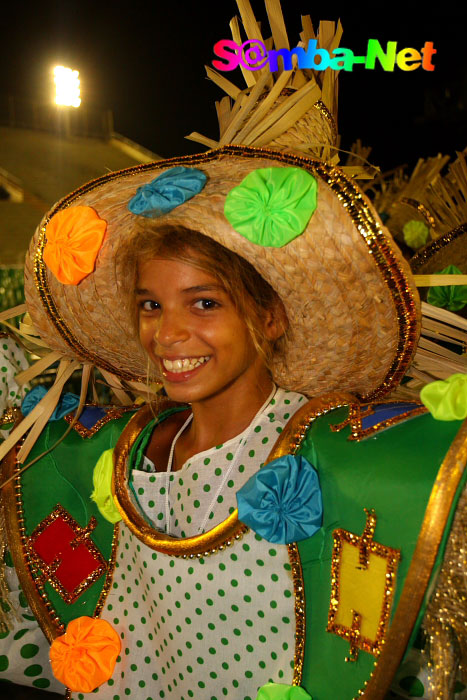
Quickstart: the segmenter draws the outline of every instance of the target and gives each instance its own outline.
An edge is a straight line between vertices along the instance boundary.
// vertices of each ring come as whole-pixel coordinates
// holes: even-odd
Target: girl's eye
[[[139,302],[139,306],[140,310],[144,311],[149,312],[159,309],[160,307],[158,303],[152,300],[144,300]]]
[[[198,309],[205,310],[211,310],[219,306],[218,302],[215,301],[211,299],[199,299],[194,303],[194,307]]]

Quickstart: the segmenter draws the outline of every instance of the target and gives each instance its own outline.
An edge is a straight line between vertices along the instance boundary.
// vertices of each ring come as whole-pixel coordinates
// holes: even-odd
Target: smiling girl
[[[97,416],[91,407],[83,412],[79,429],[85,440],[70,462],[67,439],[17,480],[16,489],[4,487],[9,537],[19,577],[33,611],[51,642],[52,673],[42,664],[43,682],[56,691],[62,682],[80,700],[91,690],[105,700],[131,696],[141,700],[160,698],[294,699],[352,697],[368,679],[389,632],[389,611],[404,587],[427,500],[443,454],[457,426],[435,430],[418,404],[391,404],[391,431],[379,432],[377,418],[370,446],[359,438],[362,423],[351,423],[355,442],[347,442],[349,416],[379,414],[373,400],[396,384],[411,358],[417,329],[416,300],[406,265],[359,190],[340,171],[313,160],[278,153],[230,147],[182,161],[161,161],[148,167],[106,176],[70,196],[47,220],[32,248],[36,267],[27,277],[30,313],[50,345],[96,364],[115,382],[161,383],[165,396],[139,409],[130,421],[123,411]],[[334,589],[340,565],[333,541],[336,532],[376,537],[387,571],[382,590],[364,578],[363,597],[355,603],[364,623],[361,641],[352,641],[351,658],[361,652],[358,664],[342,664],[354,622],[338,596],[348,594],[348,582]],[[423,436],[423,477],[417,476],[417,502],[405,484],[414,482],[408,459],[414,438],[404,427],[408,416]],[[415,622],[401,603],[396,611],[405,624],[397,646],[384,644],[384,668],[397,664]],[[396,463],[380,460],[396,441],[400,455]],[[368,697],[381,697],[389,679],[378,680]],[[364,411],[349,390],[366,396]],[[40,649],[32,622],[27,638]],[[72,527],[72,545],[58,533]],[[4,473],[16,474],[14,453]],[[385,604],[367,612],[369,598]],[[95,269],[85,272],[84,249]],[[52,426],[43,433],[47,444],[54,440]],[[397,487],[397,500],[386,498]]]
[[[26,301],[36,335],[54,351],[39,369],[60,359],[56,382],[0,448],[4,453],[33,426],[19,452],[13,448],[3,463],[2,506],[10,557],[6,558],[10,603],[19,613],[0,634],[0,677],[82,699],[91,691],[101,700],[222,700],[347,700],[359,696],[374,700],[384,698],[405,652],[413,642],[445,548],[464,474],[466,431],[455,437],[460,421],[437,423],[418,402],[378,401],[397,388],[413,358],[419,332],[419,302],[409,268],[370,203],[342,169],[313,156],[337,138],[332,112],[334,88],[330,72],[294,73],[269,76],[257,72],[257,82],[240,93],[227,81],[236,106],[220,102],[221,146],[205,153],[146,164],[103,176],[68,195],[46,215],[31,244],[25,268]],[[82,406],[92,366],[100,369],[122,406]],[[81,364],[84,386],[76,418],[53,410],[66,379]],[[277,41],[285,38],[278,2],[267,2]],[[251,40],[259,30],[247,1],[239,5]],[[326,22],[318,39],[337,44],[340,31]],[[303,18],[304,38],[313,33],[310,18]],[[20,468],[33,444],[31,468]],[[146,399],[134,407],[128,395]],[[245,140],[256,145],[221,145]],[[417,676],[411,665],[404,677]]]
[[[128,279],[135,282],[139,338],[153,365],[159,372],[167,396],[174,401],[191,404],[189,410],[171,415],[154,431],[146,448],[143,469],[133,472],[133,482],[139,501],[158,528],[173,535],[184,536],[197,534],[231,514],[235,508],[225,492],[232,494],[256,471],[258,462],[264,462],[280,431],[304,400],[304,395],[281,391],[274,385],[268,365],[275,352],[279,353],[280,338],[285,334],[286,318],[282,302],[269,284],[262,279],[251,265],[207,237],[181,227],[152,227],[130,239],[120,252],[128,263]],[[170,473],[180,470],[185,476],[178,479],[176,491],[170,487]],[[152,471],[160,472],[152,489],[148,478]]]

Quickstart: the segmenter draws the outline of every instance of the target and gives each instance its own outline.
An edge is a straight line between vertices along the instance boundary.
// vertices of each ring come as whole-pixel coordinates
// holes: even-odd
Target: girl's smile
[[[197,358],[180,358],[174,359],[164,358],[160,358],[160,362],[163,376],[167,381],[176,382],[174,383],[185,382],[191,378],[199,367],[209,361],[210,355]]]
[[[161,367],[164,386],[169,397],[175,400],[187,402],[204,402],[211,398],[228,393],[230,399],[238,391],[253,391],[266,382],[270,387],[270,379],[263,362],[255,348],[247,325],[240,316],[231,298],[217,278],[205,271],[178,260],[156,258],[140,264],[136,294],[139,308],[139,334],[142,345],[154,363]]]
[[[162,365],[166,372],[179,373],[194,369],[210,359],[208,355],[200,358],[187,358],[171,360],[167,358],[162,358]]]

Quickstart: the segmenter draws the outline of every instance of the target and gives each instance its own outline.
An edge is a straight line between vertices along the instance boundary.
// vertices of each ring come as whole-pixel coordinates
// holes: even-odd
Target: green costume
[[[203,628],[190,600],[203,585],[203,595],[210,599],[209,582],[223,564],[229,580],[253,558],[267,563],[262,567],[252,563],[249,587],[242,578],[242,595],[248,598],[270,575],[287,578],[296,649],[285,650],[294,658],[293,668],[282,668],[267,692],[286,692],[286,685],[300,686],[315,700],[353,697],[368,683],[364,697],[382,697],[422,620],[429,583],[440,566],[457,500],[463,487],[467,436],[459,421],[437,422],[418,404],[385,404],[362,406],[350,396],[334,394],[309,402],[292,417],[270,457],[276,459],[289,452],[304,455],[318,472],[323,500],[323,525],[315,535],[298,543],[274,545],[248,531],[238,521],[227,535],[228,548],[222,534],[209,548],[217,553],[179,559],[163,552],[164,542],[149,544],[145,534],[127,513],[124,523],[114,526],[103,517],[90,498],[93,468],[100,454],[114,444],[133,413],[111,412],[105,418],[101,409],[87,408],[77,429],[35,468],[18,477],[5,493],[10,544],[19,577],[31,607],[50,641],[62,633],[65,625],[76,616],[101,614],[113,624],[109,595],[115,563],[132,546],[147,563],[154,581],[149,588],[166,599],[158,604],[176,612],[176,600],[181,606],[181,614],[197,619],[199,634]],[[65,539],[62,552],[50,541],[40,552],[62,562],[61,567],[42,565],[34,543],[56,522],[68,522],[76,531],[73,553]],[[158,669],[156,657],[150,663],[153,680],[151,689],[133,689],[133,697],[183,697]],[[117,446],[117,460],[128,462],[128,449],[152,416],[143,408],[125,429]],[[99,696],[113,698],[118,692],[120,670],[131,662],[138,667],[137,647],[121,639],[130,651],[127,660],[123,651],[110,681],[99,688]],[[256,697],[257,689],[270,680],[259,667],[243,680],[242,687],[229,686],[226,698]],[[193,671],[193,692],[215,668],[219,688],[226,673],[200,640],[198,654],[211,664]],[[143,630],[152,625],[157,640],[158,626],[173,631],[173,621],[156,607],[153,618],[142,624],[134,608],[123,623]],[[39,452],[60,436],[66,426],[63,420],[50,423],[34,449]],[[268,632],[271,621],[252,616],[251,641]],[[90,551],[96,568],[70,593],[70,581],[76,583],[89,563],[79,549]],[[172,562],[176,578],[184,570],[183,583],[169,591]],[[248,620],[249,601],[238,612],[238,619]],[[128,603],[133,599],[128,592],[117,590]],[[14,458],[11,454],[6,469],[14,470]],[[289,564],[281,574],[276,562]],[[114,571],[114,586],[122,572]],[[178,659],[176,666],[180,671],[184,659]],[[232,604],[235,588],[225,605]]]

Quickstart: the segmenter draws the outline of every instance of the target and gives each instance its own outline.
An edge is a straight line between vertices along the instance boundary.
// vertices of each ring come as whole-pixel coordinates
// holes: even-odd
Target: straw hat
[[[417,339],[418,307],[408,267],[369,203],[354,184],[340,169],[303,156],[232,145],[195,156],[166,160],[109,174],[84,186],[58,203],[42,222],[33,239],[25,265],[25,289],[28,308],[36,329],[51,348],[69,357],[95,365],[125,380],[144,380],[148,363],[130,328],[127,305],[121,295],[122,263],[115,254],[123,239],[130,236],[138,216],[129,212],[128,203],[136,195],[137,189],[180,166],[201,172],[207,179],[202,191],[158,217],[161,224],[181,225],[203,233],[248,260],[278,293],[284,304],[290,325],[284,357],[276,357],[272,371],[274,380],[282,387],[313,395],[334,389],[348,390],[369,398],[385,393],[397,384],[410,362]],[[251,173],[285,168],[311,174],[317,190],[317,204],[300,235],[278,246],[251,241],[230,222],[224,210],[227,195],[240,186]],[[78,206],[91,207],[106,224],[105,236],[96,257],[94,270],[76,284],[62,284],[44,261],[44,251],[54,219],[65,211],[74,212]]]
[[[411,258],[410,263],[412,271],[417,274],[432,274],[437,273],[450,265],[455,265],[460,269],[463,274],[467,274],[467,223],[462,223],[422,248]]]
[[[208,66],[207,75],[227,94],[216,105],[220,129],[217,141],[195,132],[186,137],[212,149],[199,155],[160,161],[108,174],[76,190],[53,207],[36,231],[25,264],[25,288],[27,304],[0,313],[0,323],[27,311],[19,330],[42,358],[20,375],[19,380],[26,382],[60,360],[53,388],[0,447],[0,459],[29,430],[17,458],[23,463],[55,407],[67,379],[82,365],[81,395],[76,420],[84,404],[93,364],[98,367],[119,403],[131,404],[137,396],[150,400],[155,388],[146,384],[147,361],[131,328],[128,304],[122,293],[123,264],[116,253],[121,242],[130,235],[138,216],[127,209],[140,187],[158,190],[162,178],[172,178],[177,167],[203,185],[189,198],[182,196],[160,216],[161,224],[183,225],[211,237],[252,263],[282,298],[290,323],[284,355],[276,356],[272,371],[274,380],[283,387],[314,396],[333,389],[348,390],[369,401],[396,388],[410,364],[419,334],[419,302],[410,270],[371,205],[351,178],[368,178],[364,157],[340,169],[337,142],[337,71],[294,68],[290,71],[241,70],[247,86],[242,88]],[[318,47],[331,51],[338,46],[342,32],[341,23],[321,22],[316,33],[309,16],[302,16],[301,46],[315,39]],[[266,49],[291,46],[279,2],[265,3],[272,35],[264,39]],[[249,0],[237,1],[247,43],[263,39],[260,24],[255,19]],[[251,194],[249,177],[256,180],[256,225],[248,221]],[[236,17],[229,24],[234,42],[242,45],[241,26]],[[278,235],[279,241],[258,238],[258,227]],[[243,200],[244,211],[236,211],[236,203]],[[308,182],[295,189],[295,179]],[[278,196],[270,209],[269,196]],[[285,196],[287,207],[278,206]]]

